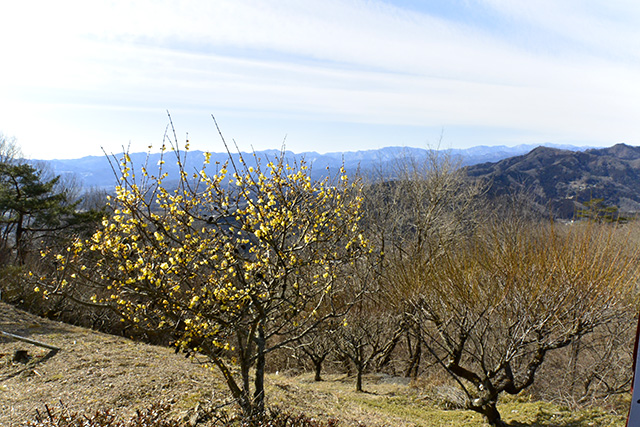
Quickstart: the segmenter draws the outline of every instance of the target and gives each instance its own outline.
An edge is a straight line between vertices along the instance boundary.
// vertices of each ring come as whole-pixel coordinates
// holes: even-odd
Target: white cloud
[[[30,107],[41,114],[90,106],[104,115],[88,114],[86,120],[99,120],[111,111],[161,111],[165,109],[206,113],[231,112],[249,117],[269,115],[301,120],[365,123],[404,126],[507,128],[550,138],[598,140],[639,138],[640,62],[640,32],[634,24],[640,21],[640,8],[633,2],[615,2],[478,0],[495,12],[496,23],[453,22],[430,14],[406,11],[380,1],[296,0],[263,1],[253,0],[182,1],[174,0],[32,2],[27,0],[0,5],[0,38],[17,42],[0,45],[0,56],[13,66],[0,69],[0,111],[7,112],[3,120],[23,121]],[[93,122],[76,126],[87,130],[83,138],[99,138],[88,126],[101,127]],[[72,126],[73,118],[60,116],[55,126]],[[132,131],[119,137],[127,140],[141,132]],[[30,120],[43,120],[43,116],[31,115]]]

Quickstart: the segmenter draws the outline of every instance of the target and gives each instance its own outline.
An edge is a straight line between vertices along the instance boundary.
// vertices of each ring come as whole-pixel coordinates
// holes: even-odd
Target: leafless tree
[[[15,137],[9,137],[0,132],[0,163],[10,163],[15,161],[22,157],[22,153]]]
[[[402,330],[399,326],[398,318],[381,308],[375,301],[369,299],[360,302],[345,316],[344,322],[336,331],[336,351],[340,357],[350,360],[354,365],[356,373],[356,390],[363,392],[363,374],[380,360],[388,355],[401,335]]]
[[[561,226],[552,224],[512,224],[500,219],[485,225],[463,244],[430,259],[429,263],[398,264],[393,274],[405,287],[413,289],[413,316],[423,332],[427,349],[439,362],[442,368],[454,378],[467,397],[466,407],[484,415],[490,425],[504,426],[496,406],[500,393],[516,394],[530,386],[549,352],[569,346],[578,338],[587,336],[600,327],[618,319],[628,311],[637,270],[633,257],[626,253],[615,228],[603,228],[592,225]]]

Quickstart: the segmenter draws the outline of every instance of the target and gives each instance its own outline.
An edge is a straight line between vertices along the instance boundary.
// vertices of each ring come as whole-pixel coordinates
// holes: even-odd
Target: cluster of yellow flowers
[[[58,271],[73,270],[74,275],[63,279],[93,283],[100,288],[92,301],[116,305],[123,316],[148,328],[171,328],[184,331],[178,345],[185,346],[198,342],[198,348],[231,349],[232,326],[261,316],[264,324],[274,309],[291,313],[280,317],[298,323],[307,303],[331,291],[341,262],[366,246],[366,242],[358,231],[362,199],[357,181],[350,181],[342,168],[337,180],[312,181],[306,165],[290,166],[282,162],[270,162],[265,166],[247,167],[244,163],[228,177],[228,164],[219,165],[215,174],[209,174],[210,154],[206,153],[203,168],[189,176],[182,169],[175,189],[166,188],[163,182],[167,174],[151,177],[143,170],[148,186],[137,186],[130,158],[126,155],[121,164],[122,180],[112,201],[113,213],[87,241],[75,241],[68,254],[59,256]]]

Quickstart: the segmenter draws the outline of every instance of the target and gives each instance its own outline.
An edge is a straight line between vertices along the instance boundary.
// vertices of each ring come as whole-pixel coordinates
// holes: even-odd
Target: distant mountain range
[[[338,152],[322,154],[315,152],[292,153],[288,151],[284,154],[289,162],[304,158],[306,162],[312,166],[312,178],[317,179],[327,175],[327,167],[332,171],[337,171],[343,163],[346,169],[352,172],[358,169],[364,173],[375,170],[388,171],[393,168],[393,163],[404,157],[419,159],[427,157],[430,150],[417,148],[401,147],[387,147],[379,149],[351,152]],[[55,175],[73,175],[84,188],[97,188],[109,191],[118,183],[108,158],[104,156],[89,156],[77,159],[59,160],[34,160],[33,163],[47,163]],[[475,165],[479,163],[494,162],[527,153],[540,145],[519,145],[514,147],[500,146],[479,146],[467,149],[455,149],[441,150],[463,166]],[[139,167],[147,162],[152,172],[162,157],[160,153],[147,154],[143,153],[130,153],[133,164]],[[201,168],[204,157],[202,151],[190,151],[187,156],[186,169],[193,170]],[[173,153],[166,151],[164,169],[171,176],[176,176],[177,166]],[[280,154],[279,150],[256,151],[255,155],[263,161],[274,158]],[[578,146],[545,144],[545,146],[564,150],[581,151],[587,148]],[[211,162],[224,162],[228,157],[226,153],[212,153]],[[255,163],[253,153],[242,153],[249,166]],[[118,159],[122,157],[121,153],[113,156],[112,160],[117,168]],[[233,157],[237,163],[239,157],[236,153]]]
[[[496,146],[480,146],[467,149],[451,149],[438,151],[464,166],[470,178],[484,180],[488,186],[487,194],[492,197],[522,192],[548,213],[561,218],[572,218],[584,202],[601,197],[606,205],[618,207],[622,213],[640,213],[640,148],[623,144],[601,149],[563,145],[546,144],[542,145]],[[288,163],[303,159],[310,165],[312,178],[319,179],[337,172],[342,165],[351,173],[357,170],[364,176],[382,173],[388,178],[393,178],[394,166],[403,159],[409,158],[418,160],[426,158],[433,151],[425,149],[402,147],[387,147],[374,150],[320,154],[316,152],[293,153],[287,151],[284,155]],[[72,175],[84,187],[112,191],[118,182],[111,164],[117,169],[122,154],[115,154],[110,160],[105,156],[94,156],[68,160],[32,161],[47,164],[55,175]],[[146,163],[151,175],[162,158],[160,153],[132,153],[130,156],[137,170]],[[280,150],[266,150],[242,155],[248,166],[254,166],[258,158],[263,164],[280,155]],[[184,164],[187,171],[196,171],[202,167],[204,156],[203,151],[189,151]],[[176,177],[178,169],[174,152],[165,152],[163,170]],[[211,168],[215,168],[215,162],[225,162],[229,156],[225,153],[211,153]],[[231,157],[237,165],[239,154],[235,154]]]
[[[500,161],[467,166],[467,172],[470,177],[482,179],[489,183],[489,194],[495,196],[510,194],[522,191],[555,216],[562,218],[571,218],[584,202],[594,199],[604,199],[605,205],[618,207],[622,213],[640,213],[640,147],[618,144],[608,148],[574,151],[549,147],[538,147],[525,154],[504,159]]]

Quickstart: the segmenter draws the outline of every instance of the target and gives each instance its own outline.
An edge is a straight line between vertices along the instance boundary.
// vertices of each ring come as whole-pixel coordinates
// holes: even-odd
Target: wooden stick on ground
[[[0,331],[0,335],[17,340],[29,343],[38,346],[52,350],[56,352],[60,350],[60,348],[47,344],[28,338],[13,334],[2,331]]]

